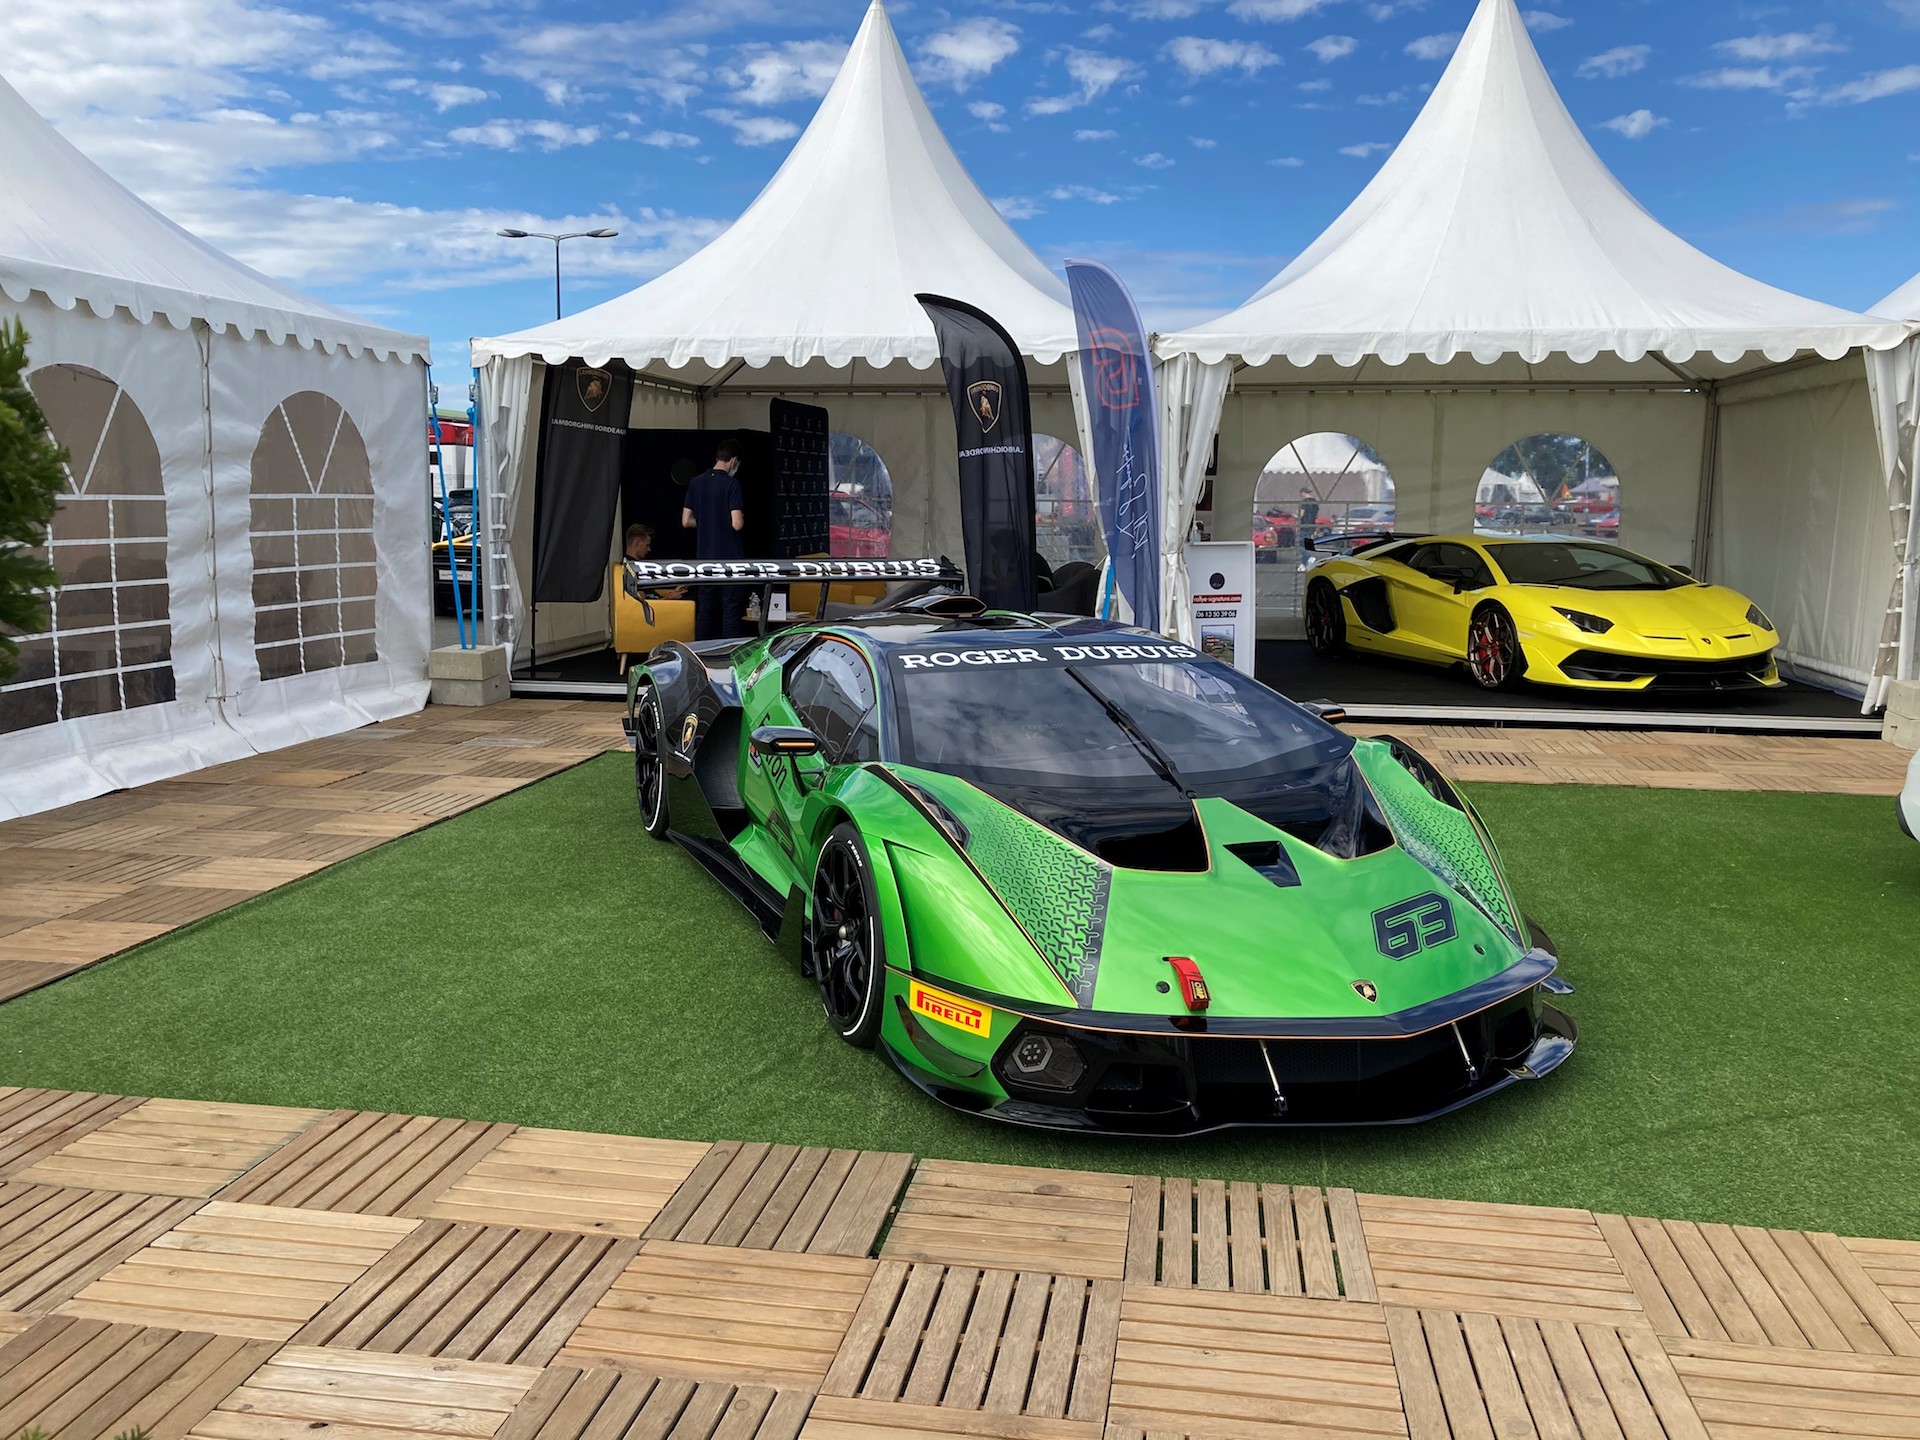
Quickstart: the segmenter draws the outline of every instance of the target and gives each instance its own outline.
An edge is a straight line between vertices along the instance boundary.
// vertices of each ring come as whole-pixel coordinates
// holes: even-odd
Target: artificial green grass
[[[1898,1237],[1920,1237],[1920,1030],[1920,848],[1897,833],[1888,799],[1484,785],[1474,791],[1527,906],[1561,945],[1582,1044],[1561,1072],[1424,1127],[1352,1132],[1234,1133],[1188,1141],[1127,1141],[1022,1132],[949,1112],[922,1096],[875,1054],[853,1051],[827,1033],[812,991],[727,896],[676,848],[648,841],[634,811],[629,760],[610,755],[260,898],[0,1008],[0,1082],[317,1107],[347,1106],[651,1135],[854,1146],[975,1160],[1350,1186],[1371,1191],[1543,1204]]]

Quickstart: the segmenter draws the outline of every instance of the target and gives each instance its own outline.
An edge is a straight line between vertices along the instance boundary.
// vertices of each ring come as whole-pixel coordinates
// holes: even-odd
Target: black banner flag
[[[631,410],[632,372],[570,362],[547,370],[534,528],[535,568],[533,602],[586,603],[599,599],[604,590],[622,474],[622,454]]]
[[[1035,546],[1035,486],[1028,387],[1023,361],[1010,336],[989,316],[969,304],[923,293],[916,296],[934,324],[956,421],[963,532],[967,570],[973,593],[991,607],[1030,611],[1036,598],[1033,558]]]

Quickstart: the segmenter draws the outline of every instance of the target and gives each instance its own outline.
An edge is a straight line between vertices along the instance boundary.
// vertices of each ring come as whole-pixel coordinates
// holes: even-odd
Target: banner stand
[[[1255,674],[1256,650],[1255,565],[1254,548],[1251,542],[1191,541],[1184,547],[1190,584],[1189,603],[1196,647],[1209,657],[1225,662],[1249,677]]]

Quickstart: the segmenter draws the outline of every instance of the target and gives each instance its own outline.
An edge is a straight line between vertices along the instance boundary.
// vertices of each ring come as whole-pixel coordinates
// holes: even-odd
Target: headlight
[[[1600,635],[1609,632],[1614,626],[1614,621],[1576,610],[1554,607],[1556,612],[1577,628],[1585,632]]]
[[[1770,632],[1775,632],[1776,628],[1766,614],[1755,604],[1750,604],[1745,618],[1748,623]]]

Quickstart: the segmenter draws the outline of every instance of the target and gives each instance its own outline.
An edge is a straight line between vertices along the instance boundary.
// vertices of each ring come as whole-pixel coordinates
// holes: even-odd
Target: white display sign
[[[1189,598],[1196,646],[1204,653],[1231,665],[1250,676],[1255,670],[1256,620],[1254,582],[1255,562],[1252,541],[1226,542],[1191,542],[1185,548],[1190,586]]]

